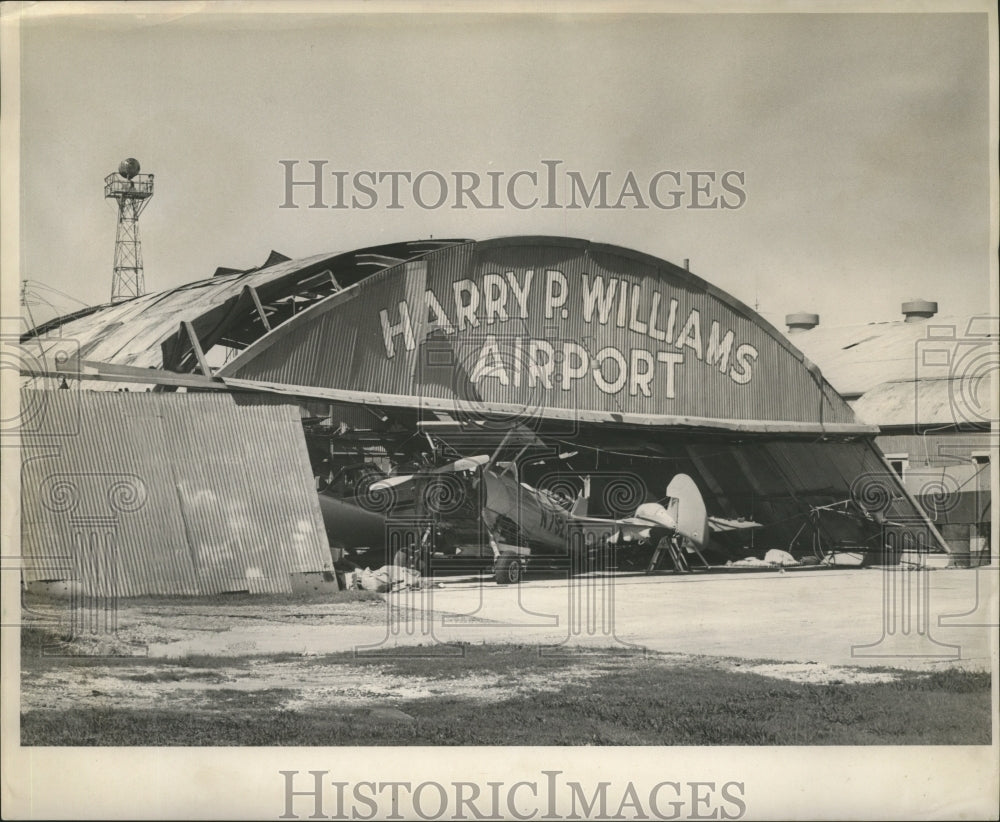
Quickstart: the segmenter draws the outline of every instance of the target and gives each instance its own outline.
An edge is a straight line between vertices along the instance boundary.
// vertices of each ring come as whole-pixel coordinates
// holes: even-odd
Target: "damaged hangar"
[[[785,336],[751,309],[683,268],[630,249],[560,237],[514,237],[483,241],[436,240],[401,243],[294,261],[277,254],[253,271],[218,270],[212,278],[46,323],[21,338],[26,376],[39,387],[130,389],[113,411],[88,390],[71,390],[54,405],[76,404],[79,420],[99,419],[121,447],[96,445],[95,433],[58,439],[49,414],[25,419],[22,442],[47,450],[45,474],[71,473],[83,458],[92,473],[141,475],[150,496],[169,500],[170,520],[135,510],[132,530],[117,533],[120,590],[139,593],[291,590],[290,576],[326,573],[346,555],[374,567],[383,564],[396,523],[432,522],[422,533],[430,554],[491,556],[486,544],[533,543],[547,511],[586,495],[588,515],[622,522],[644,504],[665,501],[665,488],[678,474],[689,476],[716,524],[697,552],[706,569],[780,550],[813,562],[836,555],[895,562],[902,550],[947,551],[939,533],[890,469],[875,444],[876,427],[859,422],[848,405]],[[465,486],[439,482],[435,490],[458,500],[405,499],[405,478],[480,474],[492,466],[543,502],[541,523],[518,516],[483,518]],[[72,542],[70,521],[42,497],[25,507],[23,541],[29,553]],[[252,529],[228,540],[227,502],[250,495],[244,513],[259,520],[257,543]],[[164,439],[160,470],[139,459],[150,418],[159,416]],[[25,573],[27,583],[54,580],[55,570],[41,562]],[[25,392],[21,401],[45,409],[44,392]],[[194,500],[216,500],[196,511],[200,527],[192,527]],[[169,468],[189,462],[206,470]],[[152,437],[145,449],[161,453]]]

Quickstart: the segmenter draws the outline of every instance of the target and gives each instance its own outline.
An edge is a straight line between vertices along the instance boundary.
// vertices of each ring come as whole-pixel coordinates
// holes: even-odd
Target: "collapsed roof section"
[[[50,366],[70,352],[81,361],[188,373],[203,369],[202,357],[217,345],[238,351],[321,300],[383,269],[461,240],[420,240],[372,247],[333,255],[323,254],[295,261],[273,251],[261,267],[243,271],[219,269],[214,276],[159,293],[146,295],[114,305],[99,306],[52,320],[23,335],[20,341],[31,356]],[[116,389],[121,386],[114,382],[88,386],[92,388]]]

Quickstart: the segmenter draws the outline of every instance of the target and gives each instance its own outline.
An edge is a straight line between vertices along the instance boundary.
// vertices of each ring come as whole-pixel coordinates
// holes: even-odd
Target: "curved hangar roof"
[[[221,344],[242,352],[214,374],[226,385],[311,398],[423,410],[626,424],[686,426],[726,430],[871,434],[878,429],[857,423],[852,410],[780,331],[736,299],[672,263],[620,247],[558,237],[514,237],[482,241],[450,240],[401,243],[297,261],[276,261],[249,272],[218,272],[216,277],[51,324],[33,341],[44,346],[71,339],[82,361],[159,368],[188,374],[204,367],[197,354]]]
[[[856,423],[853,411],[783,334],[741,302],[673,264],[624,248],[558,237],[516,237],[451,244],[388,267],[321,301],[256,341],[217,373],[232,387],[253,387],[323,399],[438,411],[646,425],[675,425],[749,431],[872,433],[878,429]]]

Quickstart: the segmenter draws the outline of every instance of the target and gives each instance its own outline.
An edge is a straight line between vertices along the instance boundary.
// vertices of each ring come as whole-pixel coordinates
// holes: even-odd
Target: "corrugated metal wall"
[[[25,581],[84,577],[87,592],[107,592],[108,581],[85,571],[87,551],[115,550],[116,594],[206,594],[230,591],[290,592],[289,572],[329,570],[331,561],[297,407],[268,400],[255,404],[237,404],[231,396],[211,394],[114,393],[59,391],[24,392],[21,406],[37,409],[39,432],[22,441],[22,551],[29,560]]]
[[[854,413],[776,329],[744,305],[674,265],[624,249],[559,238],[512,238],[452,246],[427,255],[417,262],[388,269],[332,297],[259,341],[221,372],[224,376],[278,385],[309,386],[388,395],[461,400],[469,398],[490,405],[729,420],[854,424]],[[532,339],[552,348],[555,362],[550,387],[533,386],[528,367]],[[616,286],[603,323],[594,302],[584,311],[599,276],[604,295],[613,280]],[[719,343],[732,334],[725,369],[708,361],[713,327]],[[620,378],[622,362],[629,374],[649,367],[633,357],[650,361],[654,376],[647,389]],[[458,302],[478,301],[474,324],[460,320]],[[469,380],[482,363],[503,365],[483,378]],[[581,346],[589,362],[579,375],[571,373],[580,361],[573,358]],[[404,303],[409,314],[412,339],[401,324]],[[682,333],[693,312],[697,312],[699,326]],[[659,360],[659,355],[684,358],[676,366]],[[430,305],[424,295],[432,294],[440,308]],[[461,289],[471,280],[475,294]],[[494,343],[497,354],[483,357]],[[450,379],[440,379],[442,365]],[[673,391],[667,380],[673,370]]]

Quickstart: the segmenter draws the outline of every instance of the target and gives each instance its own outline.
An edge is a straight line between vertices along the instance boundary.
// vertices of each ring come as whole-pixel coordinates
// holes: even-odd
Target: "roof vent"
[[[799,312],[786,315],[785,320],[788,329],[788,333],[797,333],[815,328],[820,323],[820,315],[812,313]]]
[[[933,317],[938,311],[938,303],[919,299],[913,299],[902,304],[901,310],[907,323],[916,322]]]

